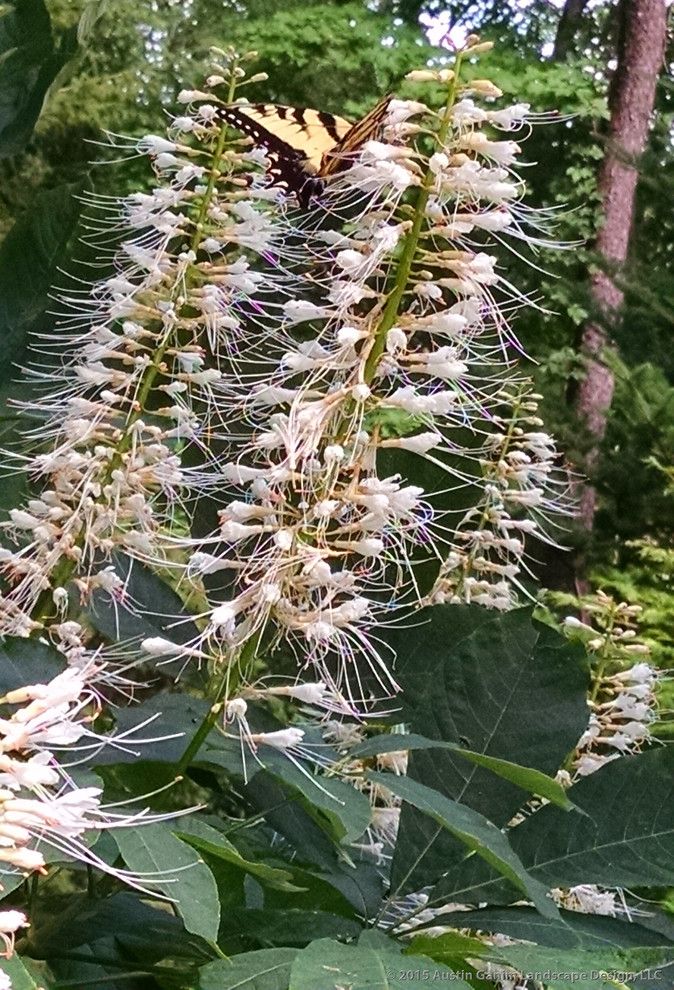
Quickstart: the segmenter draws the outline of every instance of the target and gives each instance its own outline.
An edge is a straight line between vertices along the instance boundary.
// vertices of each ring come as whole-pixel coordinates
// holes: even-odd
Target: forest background
[[[674,316],[674,283],[671,277],[674,246],[671,39],[660,70],[645,151],[633,163],[640,174],[625,263],[609,265],[611,281],[624,296],[619,312],[608,320],[592,289],[597,272],[608,267],[594,241],[602,211],[600,177],[610,128],[611,102],[629,2],[520,0],[444,3],[439,1],[297,2],[290,0],[31,0],[18,5],[0,40],[0,372],[3,399],[25,397],[31,383],[17,378],[32,333],[50,327],[49,289],[67,258],[78,254],[85,273],[87,261],[76,241],[82,231],[78,195],[86,186],[111,196],[150,186],[152,175],[143,158],[108,166],[104,131],[131,135],[158,132],[180,88],[196,86],[207,72],[211,45],[258,50],[260,68],[269,78],[250,89],[249,98],[318,108],[353,117],[365,111],[384,93],[398,88],[405,73],[472,31],[497,43],[489,58],[489,73],[507,97],[531,104],[533,111],[557,110],[559,120],[536,130],[527,145],[529,199],[556,213],[555,237],[570,249],[540,252],[535,267],[509,256],[509,277],[547,307],[527,309],[517,328],[533,362],[548,425],[556,433],[570,465],[588,474],[597,495],[596,511],[566,536],[575,552],[539,562],[542,584],[567,594],[598,587],[645,608],[642,629],[660,666],[670,667],[674,658],[674,552],[670,549],[673,528],[674,354],[670,341]],[[579,409],[578,394],[587,369],[582,340],[588,325],[599,325],[602,333],[601,369],[614,389],[603,438]],[[2,503],[15,504],[17,483],[4,480]],[[2,418],[5,435],[14,428],[11,412]]]

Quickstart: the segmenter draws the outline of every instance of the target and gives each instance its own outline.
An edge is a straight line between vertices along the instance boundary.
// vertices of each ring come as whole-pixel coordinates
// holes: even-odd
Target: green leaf
[[[64,670],[64,657],[57,650],[46,643],[21,637],[7,637],[0,644],[0,695],[24,686],[48,681]]]
[[[298,950],[290,948],[274,948],[239,954],[229,961],[219,960],[209,964],[200,970],[198,990],[288,990],[291,967]]]
[[[212,951],[191,934],[187,933],[181,921],[166,909],[166,904],[152,906],[134,893],[122,892],[103,899],[93,899],[87,895],[80,895],[70,892],[58,900],[52,898],[43,905],[38,901],[31,910],[30,944],[32,952],[44,959],[84,946],[94,946],[112,939],[128,951],[142,952],[144,961],[180,956],[203,963],[212,958]]]
[[[290,882],[291,874],[284,870],[272,867],[263,862],[253,862],[245,859],[234,845],[216,829],[197,819],[191,819],[179,823],[176,834],[190,846],[203,853],[225,861],[246,873],[257,878],[263,885],[289,893],[294,893],[301,889]]]
[[[43,971],[33,973],[39,965],[32,960],[23,960],[16,952],[10,959],[0,958],[0,971],[10,978],[12,990],[50,990],[50,985],[45,980],[45,975]]]
[[[294,849],[293,864],[304,868],[325,883],[339,892],[348,904],[352,905],[360,917],[372,917],[380,909],[383,886],[381,871],[374,863],[359,862],[355,868],[344,861],[344,856],[334,841],[307,812],[304,802],[298,798],[296,792],[288,792],[266,770],[257,774],[246,786],[246,795],[265,820],[267,824],[286,839]],[[301,905],[304,906],[324,906],[321,904]]]
[[[272,909],[231,910],[227,912],[223,920],[223,936],[238,935],[256,939],[264,945],[304,946],[314,939],[328,937],[342,940],[356,938],[363,928],[356,920],[320,910]]]
[[[490,946],[483,943],[477,958],[493,965],[496,970],[502,965],[522,973],[524,984],[531,980],[552,990],[562,990],[572,985],[593,990],[617,990],[628,985],[640,989],[650,987],[650,976],[661,983],[665,977],[665,968],[670,965],[671,951],[663,948],[634,949],[618,951],[604,947],[595,947],[588,951],[577,949],[570,950],[542,948],[536,945]],[[426,952],[434,960],[453,963],[456,958],[456,933],[452,932],[438,936],[414,939],[411,948]]]
[[[386,638],[397,654],[396,676],[403,689],[403,720],[413,733],[453,744],[479,755],[530,768],[553,777],[584,730],[587,722],[587,662],[583,650],[533,618],[529,607],[498,615],[473,606],[438,606],[422,611],[415,629],[388,631]],[[408,776],[477,811],[503,828],[523,804],[522,789],[502,773],[499,780],[487,766],[466,767],[466,757],[451,749],[411,754]],[[403,808],[392,868],[392,889],[400,893],[436,882],[444,872],[459,864],[465,852],[457,841],[409,805]]]
[[[505,935],[515,940],[524,940],[551,947],[569,949],[613,948],[618,949],[657,946],[672,946],[671,938],[638,923],[606,916],[585,914],[573,911],[560,911],[560,918],[544,918],[534,909],[526,907],[508,907],[504,908],[488,908],[472,911],[442,912],[442,925],[479,932]],[[419,941],[420,951],[427,951],[426,941]],[[425,924],[416,929],[422,938]],[[430,926],[438,925],[437,919],[426,923]],[[410,944],[417,945],[416,938]]]
[[[556,918],[558,911],[548,896],[546,887],[529,875],[503,832],[481,814],[466,806],[454,801],[416,781],[398,775],[369,772],[365,775],[368,780],[386,787],[395,794],[435,820],[441,827],[446,829],[464,845],[505,876],[531,900],[543,916]]]
[[[510,832],[513,848],[531,875],[549,887],[568,887],[583,883],[592,883],[608,887],[667,886],[674,884],[674,747],[664,747],[640,755],[620,758],[580,781],[570,790],[573,800],[586,814],[568,816],[551,806],[546,806]],[[503,880],[474,862],[466,862],[439,883],[431,898],[448,897],[456,901],[506,903],[514,899],[514,893]]]
[[[456,753],[470,762],[482,766],[530,794],[535,794],[566,810],[571,810],[574,806],[563,787],[552,778],[534,769],[465,749],[456,743],[433,740],[414,734],[400,734],[394,733],[369,739],[350,750],[350,756],[361,759],[365,757],[402,750],[413,751],[432,749],[445,749]]]
[[[371,822],[371,808],[368,798],[349,783],[324,776],[317,776],[308,771],[304,773],[291,761],[278,752],[263,753],[262,760],[268,772],[300,793],[310,807],[310,811],[315,808],[321,816],[327,817],[337,840],[346,844],[357,841],[363,834]]]
[[[542,974],[542,981],[548,990],[568,990],[569,985],[594,990],[615,990],[623,984],[632,987],[639,988],[644,986],[638,975],[643,972],[644,977],[655,976],[656,983],[662,986],[667,978],[672,976],[672,950],[654,948],[627,950],[623,952],[593,949],[589,951],[550,949],[537,946],[516,945],[494,948],[484,956],[511,966],[523,973]]]
[[[109,746],[96,755],[92,762],[97,766],[142,762],[162,762],[173,764],[178,762],[194,733],[211,708],[209,702],[191,695],[175,692],[159,692],[145,701],[115,710],[116,728],[118,733],[126,732],[146,721],[151,720],[148,725],[137,733],[138,739],[157,739],[153,742],[134,742],[133,736],[125,742],[123,750]],[[172,738],[161,738],[166,735]]]
[[[109,595],[99,590],[94,593],[92,603],[87,610],[89,620],[99,633],[116,642],[161,636],[181,645],[198,637],[198,630],[193,620],[193,616],[176,592],[158,575],[148,567],[122,554],[117,553],[113,555],[114,569],[124,582],[129,602],[134,604],[134,608],[120,608]]]
[[[315,941],[297,955],[292,966],[289,990],[333,990],[337,987],[348,987],[352,990],[383,990],[391,986],[391,977],[385,961],[377,951],[366,947],[346,945],[326,939]]]
[[[172,830],[166,823],[119,829],[114,833],[119,850],[129,870],[139,874],[166,874],[166,880],[151,879],[152,889],[158,889],[174,904],[184,923],[187,930],[211,941],[217,938],[220,914],[220,908],[216,884],[211,872],[195,851],[174,835]]]
[[[37,195],[31,209],[16,222],[0,246],[0,383],[5,385],[17,375],[16,363],[21,363],[27,349],[30,332],[48,305],[48,294],[57,272],[58,265],[76,228],[80,212],[80,204],[74,197],[82,188],[82,182],[61,186]],[[12,385],[12,395],[20,391],[16,385]]]
[[[412,939],[406,951],[412,954],[426,954],[432,958],[436,957],[436,947],[433,942],[434,937],[442,938],[442,959],[448,964],[463,960],[467,957],[479,958],[483,955],[485,943],[476,937],[472,937],[463,933],[464,926],[460,924],[461,931],[446,931],[438,936],[426,936],[422,934]],[[444,929],[445,926],[444,913],[443,912],[441,924]],[[538,913],[534,912],[537,917],[542,917]],[[439,924],[436,918],[435,925]]]
[[[361,939],[358,945],[345,945],[329,939],[320,939],[297,954],[292,965],[289,990],[332,990],[343,987],[352,990],[391,990],[416,984],[445,982],[460,990],[468,990],[468,985],[450,969],[421,955],[408,956],[401,955],[398,946],[392,940],[387,947],[383,939],[374,940],[372,944],[368,944],[370,940]]]
[[[0,17],[0,158],[16,154],[24,148],[31,136],[50,86],[71,53],[64,48],[58,49],[52,33],[51,21],[44,0],[11,0],[10,6]]]

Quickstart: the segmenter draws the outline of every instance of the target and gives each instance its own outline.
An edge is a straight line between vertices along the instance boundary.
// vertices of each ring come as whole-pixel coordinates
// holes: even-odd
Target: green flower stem
[[[604,641],[601,647],[596,654],[596,662],[592,671],[592,684],[588,699],[591,704],[596,703],[601,689],[604,676],[613,659],[612,652],[612,637],[614,628],[616,621],[615,610],[615,606],[612,606],[608,619],[607,627],[604,634]]]
[[[231,658],[217,681],[212,697],[212,703],[211,707],[199,726],[176,766],[176,775],[184,773],[198,753],[209,734],[215,727],[222,712],[227,696],[231,695],[239,683],[238,670],[252,662],[256,655],[264,631],[262,628],[258,633],[245,642],[239,654]]]
[[[176,776],[182,775],[190,765],[208,736],[215,726],[223,709],[225,696],[229,682],[226,673],[221,679],[215,693],[216,698],[181,757],[176,766]]]
[[[421,234],[424,218],[434,179],[434,174],[429,166],[424,177],[415,203],[413,224],[406,237],[398,267],[395,284],[387,299],[364,369],[364,381],[369,385],[372,381],[386,344],[386,337],[398,318],[400,307],[406,290]],[[460,53],[456,57],[454,73],[448,93],[440,126],[437,135],[437,141],[441,146],[447,137],[451,121],[451,111],[456,101],[462,57]]]
[[[230,961],[230,957],[224,953],[222,949],[219,946],[216,941],[208,939],[210,940],[205,940],[210,948],[213,952],[216,957],[221,960]]]

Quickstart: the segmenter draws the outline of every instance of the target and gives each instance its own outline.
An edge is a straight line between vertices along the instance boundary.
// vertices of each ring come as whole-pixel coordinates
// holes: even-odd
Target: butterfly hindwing
[[[353,124],[335,147],[327,151],[319,173],[322,177],[326,177],[339,171],[347,165],[349,156],[360,149],[368,141],[376,138],[381,134],[392,98],[390,94],[384,98],[362,118]]]

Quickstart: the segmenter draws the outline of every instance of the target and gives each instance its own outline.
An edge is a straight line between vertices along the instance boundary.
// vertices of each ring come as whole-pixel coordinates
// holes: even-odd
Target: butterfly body
[[[312,109],[270,104],[236,104],[218,108],[221,118],[253,140],[256,145],[264,148],[271,161],[270,172],[274,179],[296,195],[301,205],[307,206],[311,197],[321,191],[326,180],[348,166],[350,160],[363,144],[379,135],[384,125],[391,97],[387,96],[359,121],[354,124],[344,118]]]

